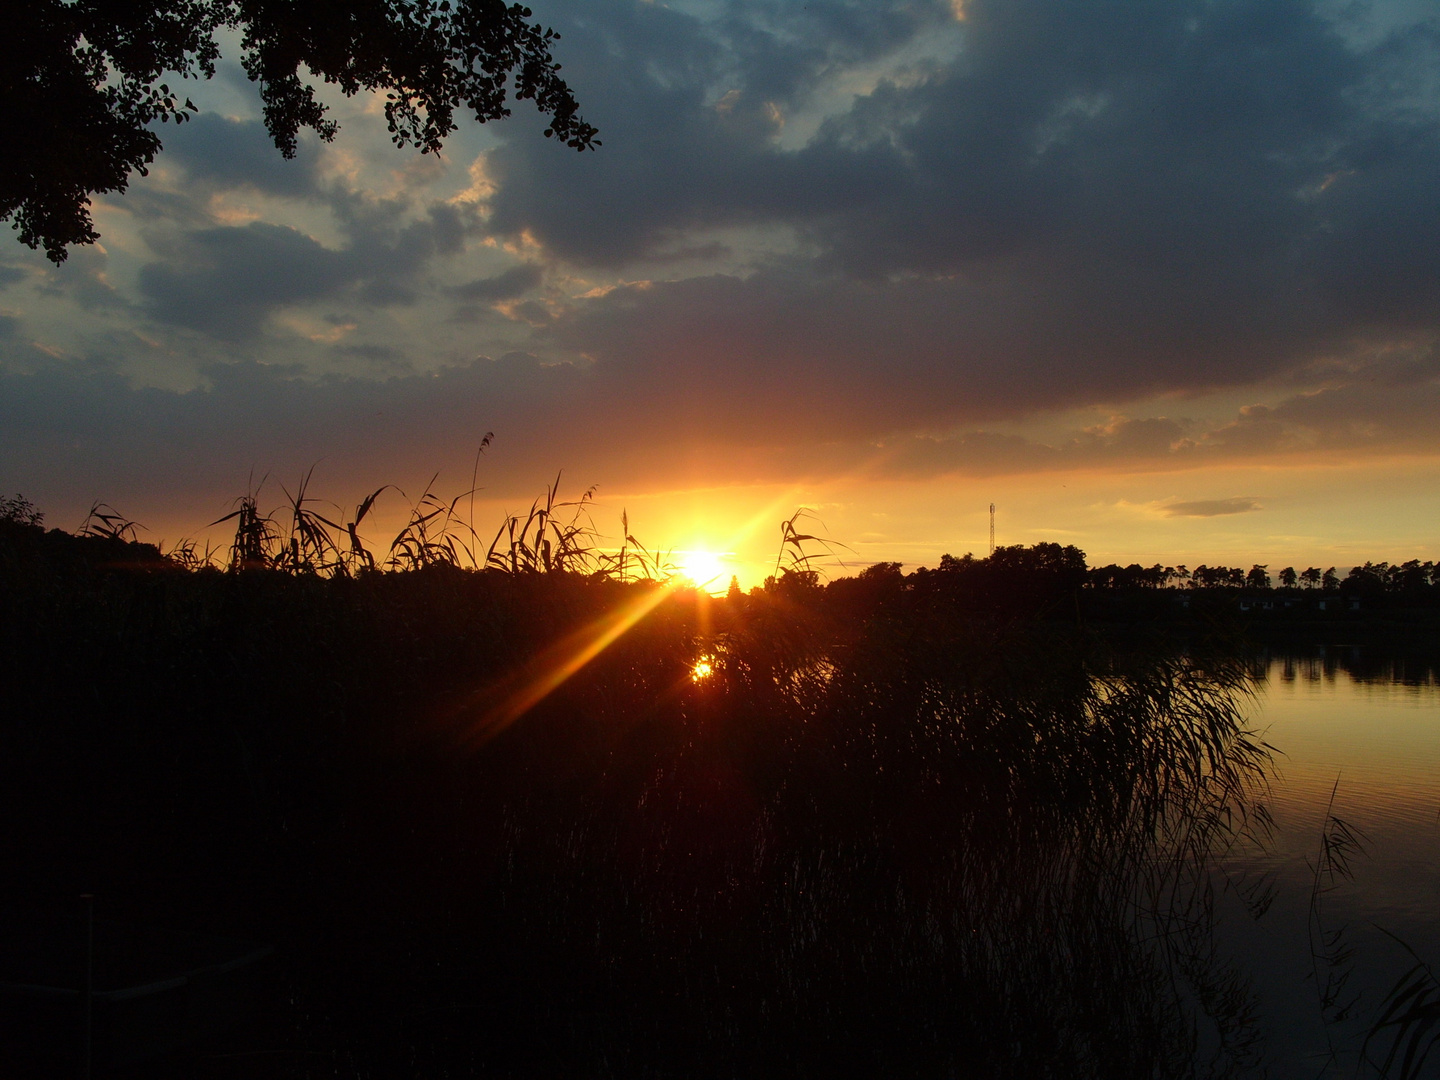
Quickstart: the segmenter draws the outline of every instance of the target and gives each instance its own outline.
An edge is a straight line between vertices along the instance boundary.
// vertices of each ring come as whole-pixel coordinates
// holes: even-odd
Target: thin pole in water
[[[92,998],[93,994],[94,894],[83,894],[80,898],[84,904],[85,918],[85,946],[84,975],[82,993],[82,1051],[80,1075],[81,1080],[91,1080],[92,1070]]]

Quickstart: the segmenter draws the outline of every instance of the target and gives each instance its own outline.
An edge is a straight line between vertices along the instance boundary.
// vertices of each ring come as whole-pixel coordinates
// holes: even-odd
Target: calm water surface
[[[1278,752],[1271,800],[1275,828],[1268,850],[1231,860],[1231,874],[1270,872],[1278,891],[1271,909],[1256,923],[1235,904],[1223,907],[1222,942],[1254,982],[1273,1075],[1280,1077],[1354,1076],[1360,1040],[1384,994],[1414,962],[1381,928],[1401,938],[1440,973],[1440,677],[1440,656],[1399,658],[1359,649],[1328,647],[1306,655],[1265,658],[1251,723]],[[1319,928],[1309,914],[1327,810],[1362,835],[1365,849],[1351,860],[1351,879],[1340,879],[1321,898]],[[1323,1024],[1317,984],[1324,984],[1332,969],[1311,957],[1316,930],[1341,931],[1354,956],[1333,971],[1349,971],[1345,1001],[1359,996],[1352,1019]],[[1439,1049],[1429,1065],[1440,1076]]]

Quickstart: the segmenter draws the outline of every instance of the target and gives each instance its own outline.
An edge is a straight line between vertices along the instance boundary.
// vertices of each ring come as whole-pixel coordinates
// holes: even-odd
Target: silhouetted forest
[[[1314,566],[1298,571],[1293,567],[1284,567],[1272,578],[1267,565],[1254,564],[1249,568],[1200,565],[1191,570],[1186,567],[1128,565],[1124,567],[1113,564],[1088,570],[1085,584],[1092,588],[1111,590],[1179,589],[1243,590],[1274,593],[1291,598],[1310,597],[1315,594],[1339,593],[1348,598],[1382,599],[1386,597],[1429,607],[1440,597],[1440,566],[1430,561],[1409,560],[1403,563],[1371,562],[1352,567],[1342,579],[1334,566],[1324,570]]]
[[[601,563],[550,498],[527,518],[510,520],[478,571],[457,566],[459,551],[437,524],[407,531],[386,561],[334,543],[352,530],[284,533],[242,503],[227,570],[136,542],[126,521],[100,507],[82,536],[47,530],[24,500],[8,500],[0,520],[0,666],[7,706],[0,732],[0,907],[69,912],[85,892],[116,925],[167,927],[274,945],[260,1012],[239,1029],[115,1071],[117,1076],[916,1076],[1181,1076],[1242,1066],[1258,1052],[1243,980],[1216,958],[1209,937],[1209,873],[1215,853],[1264,830],[1265,751],[1243,727],[1246,664],[1198,637],[1180,652],[1158,638],[1117,646],[1083,618],[1098,581],[1076,548],[1043,543],[911,572],[887,563],[824,584],[792,526],[777,576],[758,589],[715,597],[656,581],[657,562],[630,537]],[[34,1050],[35,1075],[49,1075],[75,1043]]]

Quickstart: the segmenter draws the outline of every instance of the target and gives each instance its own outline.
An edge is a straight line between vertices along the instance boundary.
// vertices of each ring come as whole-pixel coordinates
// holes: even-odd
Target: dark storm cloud
[[[256,335],[273,308],[330,297],[357,279],[357,268],[346,254],[328,249],[310,237],[290,227],[254,222],[242,227],[219,227],[191,232],[171,259],[142,267],[139,278],[140,290],[148,301],[150,313],[161,321],[202,331],[219,338],[240,339]]]
[[[526,493],[553,476],[555,450],[566,460],[578,460],[573,446],[559,446],[546,419],[580,412],[578,372],[567,365],[546,367],[526,354],[509,354],[497,360],[483,359],[424,375],[406,374],[384,379],[334,378],[310,381],[294,370],[245,362],[206,368],[209,385],[186,393],[139,387],[95,365],[53,364],[30,375],[0,370],[0,455],[7,483],[47,503],[101,498],[198,505],[198,515],[241,493],[248,470],[289,479],[318,462],[328,463],[323,472],[342,484],[414,483],[453,463],[463,463],[467,482],[476,447],[486,431],[499,428],[506,466],[518,471],[511,483]]]
[[[1254,498],[1241,498],[1217,499],[1167,503],[1158,509],[1166,517],[1213,517],[1258,511],[1264,508]]]
[[[208,387],[183,393],[134,386],[104,363],[49,364],[26,371],[0,369],[0,456],[8,486],[49,502],[76,491],[91,498],[232,499],[249,469],[289,478],[319,461],[338,485],[422,482],[438,469],[467,477],[479,439],[487,430],[497,433],[484,480],[491,495],[526,495],[564,466],[580,485],[691,481],[694,461],[706,462],[706,479],[714,483],[836,477],[854,472],[912,478],[954,474],[985,476],[1072,469],[1191,469],[1249,460],[1255,427],[1272,450],[1300,463],[1328,450],[1394,452],[1434,448],[1425,420],[1440,411],[1440,384],[1419,379],[1398,391],[1368,370],[1321,393],[1299,394],[1271,408],[1248,407],[1227,424],[1161,417],[1118,418],[1101,427],[1041,437],[972,429],[934,436],[871,437],[855,432],[820,437],[805,419],[806,401],[792,402],[796,422],[755,425],[728,412],[723,400],[708,407],[722,422],[705,423],[702,409],[657,414],[644,372],[618,391],[603,365],[547,364],[524,352],[457,364],[430,373],[406,372],[400,356],[336,346],[373,366],[398,372],[386,378],[306,378],[299,369],[243,363],[207,367]],[[1175,505],[1174,513],[1188,516],[1259,509],[1225,501]],[[1389,400],[1397,392],[1416,398],[1413,414],[1397,422]]]
[[[1436,449],[1436,416],[1440,414],[1440,351],[1428,347],[1396,353],[1386,352],[1347,364],[1324,364],[1328,385],[1281,398],[1275,405],[1245,405],[1227,422],[1169,417],[1118,417],[1104,425],[1045,439],[972,430],[946,436],[900,436],[876,440],[881,452],[873,459],[884,474],[924,478],[951,473],[989,475],[1076,468],[1187,469],[1265,459],[1273,461],[1348,460],[1356,454],[1433,454]]]
[[[138,283],[153,318],[234,342],[256,337],[274,312],[287,306],[344,297],[371,307],[413,304],[419,298],[416,277],[432,257],[454,251],[467,225],[456,211],[446,206],[432,207],[425,218],[405,223],[403,205],[370,201],[352,193],[334,192],[329,198],[350,241],[345,248],[331,248],[293,227],[255,221],[243,226],[214,226],[189,230],[166,241],[163,259],[141,267]]]
[[[459,254],[463,249],[466,236],[478,230],[472,211],[462,210],[451,204],[435,203],[428,208],[430,238],[437,253],[445,255]]]
[[[202,113],[170,130],[162,132],[165,153],[162,163],[181,165],[192,180],[224,188],[247,187],[277,196],[303,196],[316,192],[315,167],[319,157],[309,145],[306,152],[287,160],[278,151],[263,124],[257,121],[235,120],[212,113]]]
[[[362,343],[336,346],[331,351],[339,357],[360,359],[373,368],[393,372],[407,371],[413,368],[413,364],[400,350],[387,346]]]
[[[897,282],[815,275],[793,270],[767,270],[742,278],[719,276],[625,286],[576,303],[539,331],[547,342],[593,356],[617,392],[650,397],[655,414],[744,438],[780,425],[818,437],[874,436],[915,427],[1013,417],[1081,402],[1125,400],[1183,385],[1223,385],[1226,364],[1256,371],[1272,365],[1298,362],[1329,341],[1333,329],[1322,324],[1297,326],[1287,338],[1271,327],[1215,322],[1194,325],[1179,339],[1163,340],[1153,320],[1100,320],[1029,295],[1013,273],[979,283],[921,276]]]
[[[132,182],[123,197],[109,197],[152,232],[175,228],[196,229],[215,225],[212,197],[237,192],[245,196],[259,194],[281,199],[301,199],[322,205],[343,194],[343,189],[321,183],[316,170],[320,160],[317,138],[302,135],[300,152],[295,159],[284,159],[259,121],[235,119],[204,111],[175,127],[163,126],[158,129],[164,148],[155,165],[164,174],[175,172],[165,183]]]
[[[773,149],[771,138],[782,129],[785,111],[814,91],[816,82],[841,69],[873,60],[941,19],[942,5],[905,3],[736,3],[712,24],[658,4],[613,0],[565,8],[566,73],[603,126],[604,150],[580,158],[534,137],[525,124],[514,125],[515,138],[491,156],[491,171],[501,190],[493,203],[492,229],[503,234],[529,229],[560,255],[582,262],[610,267],[661,250],[694,226],[777,220],[852,203],[856,191],[877,179],[864,153],[836,157],[807,170]]]
[[[632,0],[564,0],[539,13],[565,34],[557,54],[605,145],[581,156],[542,138],[527,109],[490,131],[501,139],[474,176],[484,204],[424,204],[413,189],[388,198],[316,179],[313,154],[283,163],[258,124],[206,115],[166,139],[182,184],[135,185],[125,202],[154,258],[138,270],[138,299],[151,320],[218,338],[224,355],[244,354],[286,308],[309,305],[343,327],[374,306],[417,304],[414,345],[320,343],[315,351],[377,378],[321,379],[248,363],[210,367],[208,387],[185,394],[138,388],[103,370],[43,364],[0,376],[0,461],[19,477],[60,477],[95,496],[179,484],[195,491],[248,467],[301,470],[321,458],[347,461],[365,485],[472,459],[479,433],[497,430],[496,455],[528,478],[583,462],[587,482],[835,476],[856,469],[906,477],[1077,468],[1182,468],[1263,458],[1440,450],[1440,211],[1440,48],[1435,21],[1386,37],[1351,27],[1366,5],[1334,6],[1334,19],[1297,0],[1174,0],[1168,4],[1048,0],[969,0],[963,25],[940,0],[801,4],[780,0],[704,4],[704,17]],[[1134,414],[1085,431],[987,430],[1084,404],[1111,408],[1163,394],[1171,404],[1208,390],[1254,403],[1217,421]],[[35,280],[117,322],[128,309],[99,252],[75,253],[65,267]],[[286,199],[340,237],[331,243],[284,224],[217,222],[213,196],[236,190]],[[466,355],[523,344],[532,351],[420,373],[426,314],[448,334],[475,333]],[[447,279],[437,269],[481,231],[527,260],[506,270],[502,245]],[[33,349],[12,332],[1,356]]]
[[[1312,431],[1317,448],[1343,450],[1388,447],[1421,450],[1434,448],[1440,407],[1440,357],[1431,356],[1428,363],[1398,361],[1365,366],[1349,379],[1286,399],[1264,413],[1267,423]]]
[[[1254,195],[1288,205],[1294,188],[1263,183],[1292,176],[1266,155],[1304,154],[1288,168],[1318,182],[1316,154],[1352,117],[1339,98],[1362,73],[1327,25],[1296,3],[1108,5],[1008,1],[970,4],[964,48],[948,66],[934,66],[914,85],[883,84],[831,121],[803,151],[780,151],[769,140],[777,124],[754,119],[801,102],[831,68],[872,58],[922,31],[933,31],[949,6],[924,6],[826,5],[826,17],[792,9],[791,25],[775,25],[768,5],[730,4],[720,29],[655,5],[614,3],[576,12],[566,40],[580,55],[574,77],[606,119],[609,153],[574,159],[522,134],[492,158],[504,185],[495,205],[497,229],[531,228],[563,254],[614,263],[664,232],[714,221],[778,220],[807,225],[855,269],[953,269],[1101,212],[1110,227],[1120,207],[1142,238],[1163,240],[1166,226],[1185,236],[1221,220],[1231,235],[1208,238],[1215,247],[1239,235],[1238,206],[1260,219],[1272,206],[1251,204]],[[865,34],[843,32],[863,11]],[[604,206],[602,222],[585,211]]]
[[[529,264],[518,266],[494,276],[473,280],[449,289],[450,294],[461,300],[472,302],[494,302],[518,298],[540,283],[543,273],[540,267]]]
[[[958,473],[976,476],[993,476],[1066,467],[1067,454],[1061,448],[1023,437],[981,431],[940,438],[924,436],[911,436],[888,441],[883,445],[879,459],[880,470],[887,475],[916,478]]]
[[[86,312],[129,308],[129,303],[107,279],[109,256],[97,247],[84,247],[73,251],[64,263],[58,266],[47,265],[35,281],[39,290],[46,297],[66,297]]]
[[[1295,0],[1106,4],[1035,0],[972,0],[956,57],[879,86],[827,121],[803,149],[784,149],[774,139],[782,115],[858,45],[840,34],[841,18],[815,20],[806,39],[765,20],[773,9],[734,4],[718,27],[651,4],[587,6],[564,24],[575,79],[608,136],[600,154],[568,157],[521,131],[490,155],[495,232],[533,234],[553,256],[603,267],[666,252],[692,230],[721,224],[792,228],[814,254],[790,262],[791,288],[761,274],[742,287],[692,280],[585,306],[555,332],[579,349],[592,338],[613,363],[679,368],[701,381],[751,377],[802,395],[823,372],[839,380],[838,396],[883,382],[889,401],[866,399],[877,415],[963,416],[988,402],[995,415],[1054,404],[1120,399],[1157,390],[1243,385],[1373,335],[1423,335],[1440,329],[1440,111],[1430,73],[1438,56],[1434,23],[1362,46],[1344,25]],[[907,36],[934,31],[944,10],[910,6],[867,13],[878,55]],[[826,333],[827,322],[845,318],[858,281],[873,283],[860,333]],[[693,333],[708,350],[703,372],[687,371]],[[769,297],[771,335],[757,342],[753,320]],[[748,301],[722,311],[710,299],[728,289]]]
[[[830,128],[811,153],[828,160],[875,131],[894,149],[884,165],[899,178],[906,198],[877,201],[864,216],[820,221],[817,230],[841,261],[856,271],[924,270],[950,272],[990,259],[1039,247],[1051,255],[1076,253],[1096,269],[1138,260],[1173,286],[1201,287],[1235,267],[1276,256],[1315,226],[1321,213],[1296,198],[1297,191],[1341,167],[1355,145],[1361,106],[1349,100],[1366,68],[1310,5],[1282,0],[1219,3],[1119,4],[983,0],[970,4],[966,47],[955,64],[914,88],[883,86]]]
[[[320,159],[314,139],[294,161],[280,157],[262,123],[203,113],[167,135],[163,164],[183,169],[184,182],[172,187],[140,185],[124,198],[125,208],[146,224],[143,233],[157,259],[141,269],[138,283],[151,317],[233,342],[256,337],[277,308],[325,299],[346,299],[368,306],[410,305],[419,300],[418,275],[431,258],[457,255],[478,224],[474,208],[438,202],[425,206],[406,194],[380,198],[334,179],[321,183],[316,170]],[[216,221],[211,203],[214,194],[258,192],[275,198],[302,199],[317,211],[328,211],[346,243],[330,248],[298,229],[261,220],[237,227]]]

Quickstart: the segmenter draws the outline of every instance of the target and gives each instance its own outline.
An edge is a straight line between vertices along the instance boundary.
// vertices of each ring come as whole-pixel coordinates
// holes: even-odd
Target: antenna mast
[[[989,527],[989,554],[993,556],[995,548],[995,504],[991,503],[989,507],[990,520]]]

